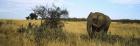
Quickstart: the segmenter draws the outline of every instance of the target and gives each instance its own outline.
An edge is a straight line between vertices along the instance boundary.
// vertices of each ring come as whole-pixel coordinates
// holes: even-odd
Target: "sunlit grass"
[[[45,38],[42,38],[41,42],[41,46],[129,46],[127,45],[133,46],[135,45],[136,46],[140,45],[138,41],[140,41],[140,24],[132,23],[133,24],[129,23],[125,24],[114,22],[111,23],[108,34],[109,35],[105,40],[99,39],[89,39],[87,34],[86,27],[86,22],[84,21],[75,21],[77,22],[71,21],[64,21],[64,25],[65,25],[63,29],[65,29],[62,31],[64,31],[67,37],[66,39],[67,40],[61,41],[54,39],[52,41]],[[32,32],[28,34],[26,33],[20,33],[18,32],[18,28],[22,27],[20,26],[27,27],[29,22],[30,22],[34,25],[38,25],[39,26],[41,22],[41,20],[27,20],[29,21],[25,20],[0,20],[0,22],[4,23],[1,25],[0,26],[0,46],[35,46],[36,44],[35,39],[34,41],[35,37],[36,36],[32,35]],[[29,30],[27,31],[31,31],[33,30]],[[50,31],[49,33],[51,33]],[[52,36],[54,36],[53,34]]]

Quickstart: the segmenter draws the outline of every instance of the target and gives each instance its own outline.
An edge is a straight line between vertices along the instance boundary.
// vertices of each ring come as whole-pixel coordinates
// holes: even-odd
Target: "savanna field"
[[[111,22],[111,24],[109,28],[108,34],[104,36],[102,36],[98,35],[98,37],[93,39],[89,39],[86,29],[86,21],[64,21],[63,20],[64,24],[63,30],[54,32],[55,31],[45,31],[48,29],[44,29],[46,30],[42,32],[44,33],[40,33],[36,31],[33,30],[37,29],[34,27],[39,27],[39,26],[41,22],[40,20],[32,20],[30,21],[34,26],[30,29],[27,28],[28,26],[29,21],[25,20],[0,20],[0,46],[140,46],[140,24],[138,23],[125,23]],[[22,28],[23,27],[25,28]]]

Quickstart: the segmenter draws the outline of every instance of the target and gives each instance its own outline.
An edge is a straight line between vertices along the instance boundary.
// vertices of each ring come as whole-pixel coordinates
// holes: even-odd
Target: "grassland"
[[[67,37],[64,41],[60,41],[55,39],[49,40],[51,39],[42,38],[40,41],[40,46],[139,46],[140,44],[140,24],[136,23],[128,23],[124,24],[115,22],[112,22],[109,29],[108,34],[105,38],[102,39],[102,38],[89,39],[87,34],[86,27],[86,22],[84,21],[64,21],[64,25],[65,25],[63,29],[63,30],[65,33]],[[35,35],[30,32],[28,33],[30,34],[24,33],[19,33],[18,30],[21,26],[26,27],[27,27],[29,22],[32,22],[33,25],[39,26],[41,21],[39,20],[34,20],[30,21],[24,20],[0,20],[0,46],[36,46]],[[27,30],[30,31],[31,31],[32,30]]]

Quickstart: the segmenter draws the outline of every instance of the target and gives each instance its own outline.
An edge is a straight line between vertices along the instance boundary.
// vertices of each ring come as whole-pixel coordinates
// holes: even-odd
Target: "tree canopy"
[[[44,6],[38,6],[33,9],[34,13],[35,13],[39,16],[40,16],[42,20],[45,20],[45,22],[44,22],[47,27],[49,26],[51,28],[59,28],[59,24],[61,23],[60,20],[60,18],[68,17],[68,11],[65,9],[59,8],[61,7],[54,6],[50,7]]]

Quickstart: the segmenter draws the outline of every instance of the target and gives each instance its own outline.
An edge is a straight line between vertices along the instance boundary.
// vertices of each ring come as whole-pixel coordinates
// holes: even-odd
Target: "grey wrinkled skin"
[[[91,12],[87,18],[87,31],[89,35],[90,38],[94,38],[92,37],[95,36],[95,32],[100,32],[107,33],[108,30],[111,22],[111,19],[107,16],[101,13],[97,12],[93,13]]]

